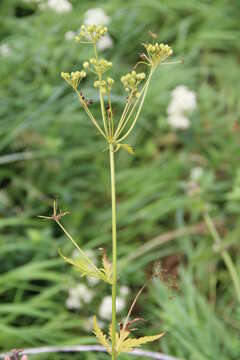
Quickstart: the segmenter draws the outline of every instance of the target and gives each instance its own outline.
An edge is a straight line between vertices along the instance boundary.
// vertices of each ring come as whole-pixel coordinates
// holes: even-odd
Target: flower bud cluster
[[[90,64],[94,67],[95,71],[99,74],[102,74],[109,70],[111,67],[112,69],[112,62],[110,62],[104,59],[97,60],[96,58],[91,58],[90,60]],[[89,67],[86,61],[84,65]]]
[[[96,42],[107,33],[108,30],[106,26],[98,25],[91,25],[85,26],[87,25],[82,25],[78,36],[76,36],[76,41],[81,42],[82,40],[85,41],[90,41],[94,43]]]
[[[149,60],[152,65],[158,65],[167,58],[173,53],[172,49],[166,44],[160,43],[162,44],[155,43],[154,45],[152,44],[144,44],[145,49],[146,48]]]
[[[114,82],[113,78],[107,77],[106,82],[105,80],[99,81],[95,81],[94,83],[94,87],[98,89],[102,88],[101,89],[101,90],[104,95],[106,94],[110,94],[112,86],[113,86]]]
[[[86,72],[84,71],[78,71],[74,72],[71,72],[71,74],[66,72],[62,72],[61,75],[64,80],[74,88],[76,89],[78,86],[81,80],[86,77]]]
[[[139,97],[140,93],[138,91],[139,84],[144,80],[146,76],[145,73],[137,73],[136,71],[132,71],[131,73],[126,74],[126,75],[121,77],[121,81],[126,91],[127,92],[131,92],[133,96]]]
[[[112,66],[112,62],[110,62],[104,59],[97,60],[96,58],[92,58],[88,61],[83,62],[83,67],[85,70],[89,70],[91,67],[92,66],[94,70],[94,72],[99,73],[97,74],[102,74],[109,70]]]

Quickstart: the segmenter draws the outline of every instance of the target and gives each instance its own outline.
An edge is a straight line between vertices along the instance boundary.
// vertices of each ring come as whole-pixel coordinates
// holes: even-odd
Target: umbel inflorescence
[[[82,65],[82,69],[78,71],[70,73],[62,72],[61,75],[64,79],[74,90],[77,94],[81,103],[87,114],[100,133],[105,139],[107,143],[112,145],[114,152],[121,147],[131,152],[131,148],[121,143],[131,132],[139,117],[148,88],[151,79],[157,67],[163,63],[172,54],[172,50],[169,46],[162,43],[149,44],[144,44],[145,51],[141,55],[142,61],[138,62],[145,64],[149,69],[148,75],[144,72],[138,72],[134,70],[121,77],[121,81],[124,88],[127,93],[127,100],[123,112],[117,122],[113,117],[111,98],[111,91],[115,81],[105,74],[112,69],[112,62],[98,56],[96,44],[98,40],[107,33],[107,26],[102,26],[90,25],[88,26],[82,25],[80,32],[75,40],[81,44],[92,44],[94,56],[88,60],[84,61]],[[82,93],[78,90],[80,82],[84,78],[92,73],[94,79],[93,84],[94,88],[98,89],[100,94],[100,102],[102,119],[101,122],[94,117],[90,110],[87,102]]]
[[[169,46],[162,43],[151,43],[143,44],[145,50],[141,55],[141,59],[136,65],[132,71],[122,76],[120,80],[127,94],[125,105],[121,114],[117,119],[113,113],[111,97],[112,89],[114,85],[114,80],[106,74],[112,69],[112,63],[98,55],[96,43],[107,33],[107,27],[93,25],[85,26],[84,24],[75,40],[81,44],[89,44],[93,46],[93,56],[89,59],[83,62],[82,69],[71,73],[65,72],[61,73],[62,78],[71,86],[76,93],[80,102],[86,113],[100,134],[108,144],[110,163],[111,187],[112,213],[112,261],[109,260],[104,250],[102,253],[102,267],[98,268],[82,249],[79,246],[62,224],[62,217],[67,213],[58,213],[56,201],[54,207],[53,215],[42,218],[53,220],[60,226],[66,235],[80,252],[80,258],[76,259],[72,259],[65,256],[60,253],[64,260],[72,265],[79,270],[82,276],[94,277],[104,281],[110,285],[112,289],[112,321],[109,327],[108,337],[103,333],[98,324],[96,317],[94,317],[94,332],[100,343],[104,346],[111,356],[113,360],[115,360],[120,353],[130,351],[134,348],[148,342],[161,338],[163,333],[151,336],[145,336],[138,338],[131,337],[131,325],[139,319],[130,320],[131,313],[138,297],[144,287],[139,292],[135,298],[124,322],[118,329],[117,324],[116,316],[117,272],[117,236],[115,174],[115,152],[121,148],[132,154],[133,150],[124,140],[130,135],[140,115],[150,82],[157,67],[162,64],[166,64],[166,59],[172,54],[172,50]],[[94,88],[99,92],[100,112],[100,119],[94,116],[89,107],[90,101],[85,98],[80,87],[81,81],[90,75],[93,77],[92,83]],[[147,72],[137,72],[136,69],[140,63],[147,67]]]

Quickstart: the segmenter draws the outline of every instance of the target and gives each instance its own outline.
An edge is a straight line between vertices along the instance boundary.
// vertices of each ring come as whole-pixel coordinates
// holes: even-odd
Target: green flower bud
[[[86,60],[83,64],[83,68],[86,69],[90,68],[89,67],[89,62],[87,61]]]
[[[89,42],[96,43],[100,38],[106,34],[107,30],[108,29],[104,26],[100,25],[97,26],[92,24],[87,26],[83,25],[81,26],[81,30],[79,35],[76,39],[78,40],[76,41],[81,41],[82,39]]]
[[[114,79],[113,79],[109,77],[107,79],[108,85],[113,85],[114,83]]]
[[[145,79],[145,73],[137,73],[135,70],[130,73],[126,74],[126,75],[121,77],[121,81],[124,87],[126,92],[131,92],[132,94],[132,96],[137,96],[139,95],[138,88],[139,84]]]
[[[70,81],[70,74],[66,72],[61,72],[61,76],[64,80],[69,81]]]
[[[148,55],[147,59],[148,57],[150,64],[156,66],[158,65],[167,58],[172,55],[173,52],[171,48],[167,45],[162,43],[161,44],[155,43],[155,45],[149,44],[144,44],[144,46],[146,49]]]
[[[80,74],[81,79],[82,78],[86,77],[86,72],[85,71],[81,71]]]
[[[78,87],[79,83],[82,79],[82,78],[86,77],[86,72],[84,71],[77,71],[75,72],[71,72],[71,74],[63,72],[61,74],[62,78],[71,85],[74,89]]]

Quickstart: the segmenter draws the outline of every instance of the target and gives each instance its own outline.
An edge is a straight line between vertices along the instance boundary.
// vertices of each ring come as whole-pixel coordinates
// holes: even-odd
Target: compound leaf
[[[94,333],[99,342],[107,351],[107,352],[111,354],[111,347],[107,339],[105,334],[103,333],[98,324],[96,316],[94,316],[93,323],[93,327]]]
[[[146,336],[138,338],[139,339],[133,338],[129,338],[123,341],[120,345],[118,349],[118,353],[131,351],[136,347],[138,347],[142,345],[143,344],[154,341],[161,338],[164,334],[165,333],[161,333],[156,335],[150,336]]]

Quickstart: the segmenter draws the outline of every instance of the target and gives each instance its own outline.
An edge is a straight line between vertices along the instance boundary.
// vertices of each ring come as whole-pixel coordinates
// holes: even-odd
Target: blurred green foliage
[[[49,11],[40,11],[37,6],[18,0],[1,0],[0,5],[0,44],[7,43],[13,49],[10,56],[0,58],[0,187],[0,349],[5,350],[15,347],[94,343],[96,338],[84,329],[84,321],[98,311],[99,302],[109,289],[103,285],[97,285],[95,300],[78,312],[70,311],[65,306],[68,288],[82,280],[58,257],[58,248],[62,247],[65,253],[71,254],[73,247],[54,224],[37,220],[37,215],[50,213],[53,196],[59,196],[62,209],[72,211],[63,221],[84,249],[97,249],[101,246],[111,250],[110,193],[108,163],[103,143],[81,109],[73,93],[60,78],[60,72],[76,70],[84,59],[89,58],[90,50],[64,38],[66,31],[79,29],[86,9],[101,6],[111,18],[109,29],[115,46],[104,54],[114,62],[115,80],[131,69],[138,60],[141,44],[149,38],[148,30],[154,31],[160,40],[172,46],[176,59],[184,58],[184,64],[160,68],[152,82],[142,115],[130,142],[137,152],[135,157],[120,151],[117,156],[118,234],[120,264],[124,264],[132,253],[158,235],[203,221],[201,211],[195,199],[186,193],[185,188],[189,181],[192,167],[200,166],[204,170],[200,185],[202,198],[211,205],[210,215],[222,224],[220,230],[240,277],[239,163],[240,127],[239,120],[240,62],[239,24],[240,4],[238,0],[193,1],[183,0],[82,1],[72,0],[73,10],[64,15]],[[133,295],[150,275],[154,262],[160,260],[170,273],[177,274],[178,291],[169,292],[160,280],[155,280],[139,301],[134,314],[148,320],[145,327],[150,334],[160,330],[168,331],[164,339],[152,346],[156,349],[185,359],[200,360],[238,360],[240,356],[240,309],[229,274],[219,254],[214,251],[212,237],[208,234],[198,233],[178,238],[163,245],[156,246],[121,268],[120,283],[129,286]],[[198,108],[191,118],[191,127],[184,131],[172,131],[166,120],[166,110],[172,90],[179,84],[184,84],[197,93]],[[116,81],[114,96],[115,113],[125,101],[120,82]],[[93,112],[99,109],[98,99],[90,81],[84,83],[84,94],[94,99]],[[107,358],[104,354],[89,354],[75,358],[96,359]],[[50,358],[62,359],[63,355],[54,355]]]

